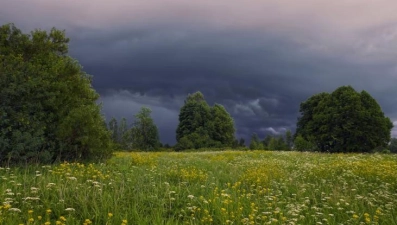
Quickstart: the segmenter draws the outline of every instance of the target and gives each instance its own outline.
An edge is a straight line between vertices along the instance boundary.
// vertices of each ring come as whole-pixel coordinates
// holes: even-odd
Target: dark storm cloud
[[[395,61],[397,54],[397,16],[387,0],[363,4],[358,0],[341,1],[337,4],[330,1],[302,0],[298,3],[268,0],[264,1],[234,2],[223,0],[190,2],[178,0],[168,0],[160,7],[157,1],[117,0],[113,5],[104,0],[95,2],[71,0],[62,3],[48,0],[21,0],[4,3],[7,10],[0,9],[0,22],[14,22],[25,30],[37,28],[47,29],[53,26],[67,30],[67,35],[71,37],[70,52],[84,66],[84,70],[94,76],[94,87],[100,92],[106,117],[126,117],[130,122],[142,106],[149,106],[153,111],[153,118],[158,125],[163,142],[174,143],[179,110],[187,94],[202,91],[210,105],[217,103],[223,104],[233,116],[237,129],[237,136],[248,138],[254,131],[262,138],[266,134],[283,134],[286,129],[294,129],[299,109],[299,104],[313,94],[324,91],[329,92],[342,85],[352,85],[357,91],[366,90],[377,99],[388,117],[397,122],[397,91],[394,87],[397,81]],[[397,128],[392,133],[397,136]]]

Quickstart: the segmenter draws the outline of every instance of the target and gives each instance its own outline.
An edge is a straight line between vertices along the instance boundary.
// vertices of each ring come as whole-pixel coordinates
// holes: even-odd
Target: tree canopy
[[[57,160],[83,160],[104,158],[111,154],[110,134],[105,126],[104,119],[100,113],[100,105],[95,104],[99,96],[91,85],[91,77],[84,72],[80,64],[74,59],[67,55],[69,39],[65,37],[65,32],[54,28],[49,31],[35,30],[28,34],[24,34],[12,24],[0,26],[0,162],[47,162]]]
[[[397,138],[392,138],[389,145],[389,151],[392,153],[397,153]]]
[[[180,150],[193,148],[216,147],[231,147],[235,139],[234,136],[235,131],[233,119],[223,106],[219,104],[216,104],[211,108],[204,99],[204,95],[200,92],[196,92],[196,93],[188,95],[180,111],[179,118],[179,123],[176,131],[177,145],[175,146],[176,150]]]
[[[146,107],[142,107],[138,114],[135,115],[135,120],[132,128],[131,129],[132,141],[133,149],[148,151],[155,150],[160,147],[160,143],[158,129],[150,115],[152,110]]]
[[[299,137],[299,143],[310,142],[320,151],[326,152],[369,152],[378,147],[387,147],[390,140],[390,132],[393,126],[389,118],[385,116],[376,100],[369,95],[366,91],[357,92],[350,86],[343,86],[330,93],[322,93],[314,95],[300,105],[300,111],[301,115],[298,119],[295,137]],[[308,146],[311,144],[302,144],[302,146]]]

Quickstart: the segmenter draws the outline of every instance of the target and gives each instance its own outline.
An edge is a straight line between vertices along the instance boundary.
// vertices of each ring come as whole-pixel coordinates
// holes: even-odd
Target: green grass
[[[42,167],[32,166],[25,168],[0,168],[0,224],[8,225],[19,224],[119,224],[294,224],[397,224],[397,155],[365,154],[328,154],[285,152],[251,151],[224,151],[226,152],[152,153],[118,153],[105,164],[88,164],[66,163]]]

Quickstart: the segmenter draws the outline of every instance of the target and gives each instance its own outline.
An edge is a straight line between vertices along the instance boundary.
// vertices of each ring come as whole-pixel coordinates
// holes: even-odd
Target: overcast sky
[[[330,92],[342,85],[352,85],[357,91],[366,90],[378,101],[387,116],[397,125],[397,0],[244,0],[203,0],[198,1],[180,0],[0,0],[0,24],[12,22],[19,28],[26,32],[36,28],[47,29],[54,27],[65,30],[70,39],[70,54],[82,64],[85,71],[94,77],[94,88],[100,93],[105,117],[126,117],[129,123],[143,105],[152,108],[152,115],[159,128],[162,142],[174,144],[179,111],[187,94],[201,91],[210,105],[217,103],[223,104],[234,118],[237,131],[236,136],[247,138],[255,131],[262,138],[268,133],[279,134],[288,129],[294,130],[300,102],[319,92]],[[393,129],[393,136],[397,136],[397,129]]]

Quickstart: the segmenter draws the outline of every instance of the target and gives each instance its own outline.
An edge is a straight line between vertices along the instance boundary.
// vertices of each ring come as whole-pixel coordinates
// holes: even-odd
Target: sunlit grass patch
[[[241,181],[242,182],[250,184],[254,184],[264,186],[268,186],[270,185],[272,181],[278,181],[282,178],[288,175],[284,170],[281,165],[273,162],[258,162],[259,165],[253,166],[244,171],[240,179]]]

